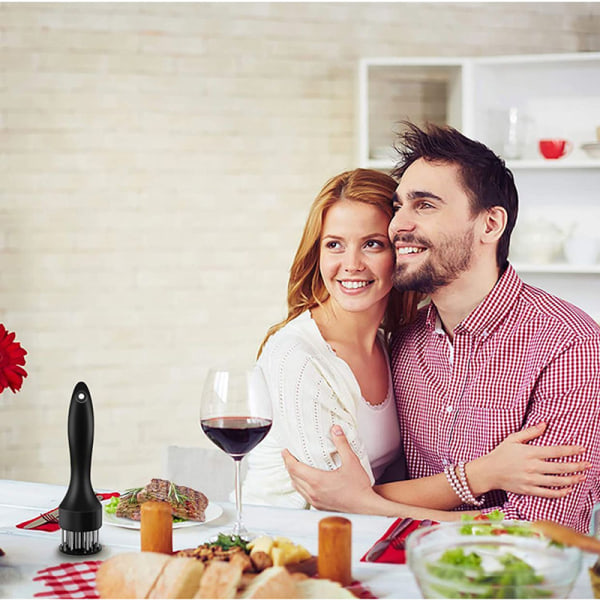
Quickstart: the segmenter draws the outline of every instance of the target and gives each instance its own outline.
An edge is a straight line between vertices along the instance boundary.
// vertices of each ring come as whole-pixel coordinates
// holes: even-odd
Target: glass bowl
[[[581,570],[582,552],[577,548],[557,545],[549,539],[531,530],[529,523],[522,521],[505,521],[495,522],[475,520],[447,523],[420,528],[408,536],[406,545],[407,563],[416,579],[424,598],[566,598]]]

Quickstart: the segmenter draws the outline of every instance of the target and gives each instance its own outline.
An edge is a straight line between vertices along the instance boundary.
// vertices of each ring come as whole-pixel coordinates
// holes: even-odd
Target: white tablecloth
[[[102,560],[117,553],[139,550],[139,531],[104,524],[100,532],[101,552],[95,555],[80,558],[68,556],[59,551],[60,531],[54,533],[17,529],[16,524],[36,516],[59,505],[67,489],[62,486],[7,480],[0,480],[0,546],[7,554],[0,558],[0,598],[28,598],[43,590],[41,583],[31,581],[37,570],[65,562],[75,562],[79,560]],[[421,594],[407,566],[400,565],[360,563],[360,558],[393,522],[392,518],[357,515],[344,515],[352,521],[352,538],[353,576],[379,598],[420,598]],[[304,511],[248,505],[244,507],[244,522],[250,530],[273,535],[283,535],[304,546],[315,555],[318,549],[318,521],[329,513],[318,511]],[[231,504],[222,504],[224,511],[222,516],[209,523],[174,530],[173,546],[175,550],[197,546],[232,525],[235,511]],[[593,598],[586,567],[596,558],[586,554],[583,568],[571,595],[572,598]]]

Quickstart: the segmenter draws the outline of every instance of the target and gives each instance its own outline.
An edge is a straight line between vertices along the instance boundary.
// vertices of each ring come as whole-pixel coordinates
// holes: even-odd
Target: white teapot
[[[551,221],[544,219],[530,220],[518,224],[513,233],[511,241],[510,254],[511,261],[532,264],[547,264],[562,259],[563,246],[567,236],[564,231]]]

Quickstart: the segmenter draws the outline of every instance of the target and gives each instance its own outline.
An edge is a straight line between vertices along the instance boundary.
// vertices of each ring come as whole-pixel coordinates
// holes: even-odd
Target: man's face
[[[469,199],[460,181],[458,167],[450,164],[428,162],[420,158],[406,170],[396,191],[395,204],[395,214],[389,226],[389,235],[396,251],[396,266],[394,276],[394,286],[400,290],[416,290],[429,295],[456,280],[470,267],[473,255],[476,217],[472,213]]]

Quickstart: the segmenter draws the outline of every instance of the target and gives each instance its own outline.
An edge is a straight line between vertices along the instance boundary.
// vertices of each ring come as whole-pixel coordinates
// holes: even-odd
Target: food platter
[[[218,504],[211,502],[209,502],[205,510],[205,522],[187,520],[175,522],[173,524],[173,529],[176,529],[190,527],[201,525],[215,520],[220,517],[223,512],[223,508]],[[118,517],[114,514],[108,513],[103,509],[103,522],[115,526],[126,528],[140,530],[140,521],[138,521],[126,518]],[[107,500],[101,503],[104,505],[110,500]]]

